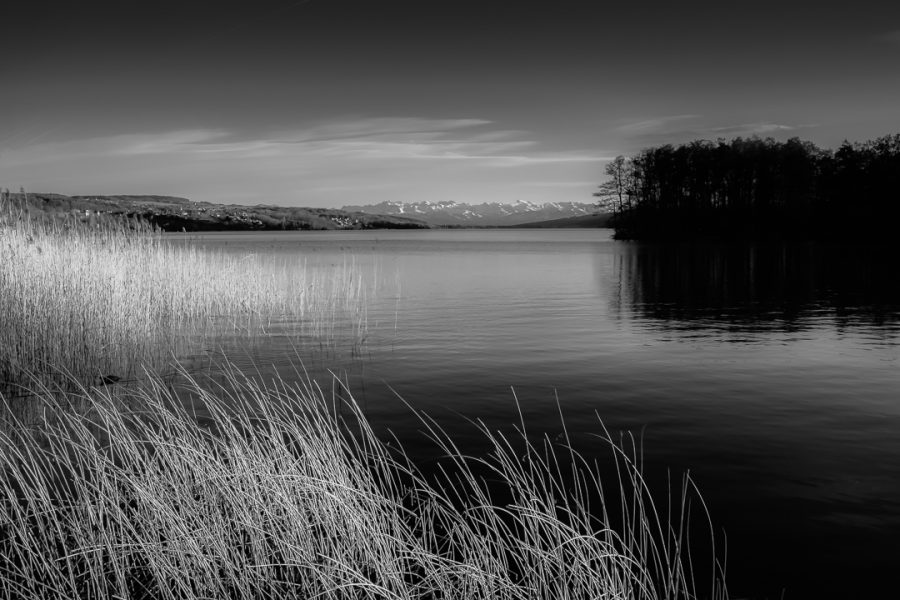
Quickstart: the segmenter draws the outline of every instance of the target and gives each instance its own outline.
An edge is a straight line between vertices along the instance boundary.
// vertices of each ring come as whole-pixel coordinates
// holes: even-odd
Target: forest
[[[864,142],[845,142],[836,150],[821,149],[810,142],[792,138],[784,142],[756,137],[711,141],[699,140],[683,144],[648,148],[631,157],[619,156],[605,167],[608,179],[595,194],[601,207],[612,212],[616,239],[673,240],[830,240],[883,241],[894,231],[900,212],[900,133]]]

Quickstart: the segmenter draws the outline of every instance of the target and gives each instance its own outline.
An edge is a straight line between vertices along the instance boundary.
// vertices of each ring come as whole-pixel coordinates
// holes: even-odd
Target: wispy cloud
[[[87,141],[89,146],[106,147],[112,152],[124,155],[159,154],[190,151],[192,149],[201,148],[205,145],[218,144],[220,140],[228,137],[228,132],[223,130],[211,130],[197,129],[148,134],[137,134],[114,136]]]
[[[615,133],[624,138],[626,151],[630,152],[643,147],[667,143],[684,139],[684,135],[696,133],[703,124],[699,122],[703,115],[693,114],[677,114],[642,118],[629,120],[621,123],[614,129]]]
[[[662,116],[626,122],[616,128],[621,132],[636,135],[654,133],[668,129],[674,125],[682,122],[701,118],[701,115],[693,114],[681,114],[677,115]]]
[[[815,125],[788,125],[763,121],[763,122],[752,123],[709,128],[708,132],[720,135],[759,135],[770,134],[780,132],[786,132],[815,127]]]
[[[528,133],[516,130],[459,131],[489,125],[489,121],[470,119],[445,120],[405,119],[372,119],[330,124],[269,136],[242,138],[224,130],[182,130],[162,133],[121,135],[72,141],[44,143],[24,148],[7,158],[7,164],[49,163],[69,159],[131,157],[162,155],[200,160],[325,157],[331,159],[363,160],[396,159],[482,162],[487,166],[511,166],[571,162],[607,161],[608,157],[580,153],[539,151],[537,140],[523,138]]]
[[[345,139],[356,139],[372,137],[390,137],[442,135],[455,130],[491,125],[491,121],[470,118],[456,119],[430,119],[410,117],[403,118],[393,117],[383,117],[379,118],[352,118],[330,121],[297,131],[293,135],[281,140],[284,143],[304,143],[314,141],[333,141]]]
[[[469,198],[478,193],[508,194],[519,198],[546,199],[535,196],[548,185],[528,185],[529,177],[559,182],[584,181],[608,157],[569,151],[548,150],[526,131],[504,129],[482,118],[431,119],[411,118],[353,118],[317,123],[290,131],[248,135],[220,129],[193,129],[155,133],[127,134],[70,141],[42,142],[13,149],[4,155],[0,174],[12,182],[25,174],[29,181],[45,182],[39,191],[95,193],[134,192],[174,193],[204,200],[238,202],[263,201],[327,206],[358,201],[358,195],[374,191],[417,199],[432,197]],[[528,167],[531,171],[509,173],[515,167]]]
[[[623,135],[630,149],[669,143],[681,143],[699,139],[716,139],[722,137],[751,136],[756,135],[763,136],[784,134],[816,127],[816,124],[786,124],[763,120],[755,122],[720,125],[712,123],[700,115],[686,114],[645,119],[626,123],[617,127],[616,131]]]
[[[599,183],[595,180],[586,180],[582,181],[533,181],[529,182],[530,186],[549,188],[557,188],[561,189],[568,188],[576,188],[593,190]]]

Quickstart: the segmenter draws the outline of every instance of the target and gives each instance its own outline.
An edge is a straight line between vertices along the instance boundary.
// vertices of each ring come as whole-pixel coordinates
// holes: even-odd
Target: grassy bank
[[[145,367],[159,369],[171,359],[197,348],[214,346],[217,336],[239,332],[258,333],[275,321],[289,324],[297,336],[329,337],[340,319],[353,319],[356,336],[365,333],[365,288],[359,273],[351,262],[326,272],[308,267],[302,255],[277,258],[252,255],[240,256],[169,243],[162,234],[127,220],[92,221],[36,219],[6,209],[0,217],[0,301],[4,314],[0,335],[0,383],[9,390],[39,382],[79,381],[88,384],[112,377],[123,380],[139,377]]]
[[[42,425],[39,445],[23,427],[0,439],[0,596],[12,598],[402,598],[406,599],[665,598],[711,597],[714,583],[694,580],[686,532],[691,488],[657,508],[636,466],[633,453],[604,437],[597,441],[615,463],[620,477],[604,490],[597,465],[550,439],[508,438],[481,427],[493,450],[483,458],[466,457],[431,420],[421,422],[447,456],[437,476],[422,475],[396,446],[381,443],[351,400],[341,405],[311,384],[253,380],[232,371],[222,381],[190,382],[179,391],[158,380],[126,397],[105,388],[78,393],[81,415],[56,410]]]

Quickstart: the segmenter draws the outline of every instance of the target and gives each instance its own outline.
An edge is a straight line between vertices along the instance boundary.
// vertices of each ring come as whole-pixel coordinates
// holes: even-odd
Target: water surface
[[[884,249],[831,244],[657,245],[612,241],[608,230],[442,230],[428,231],[236,233],[192,236],[192,243],[236,253],[302,253],[315,269],[354,260],[371,285],[365,340],[322,348],[280,334],[276,325],[264,339],[225,348],[230,357],[245,365],[266,365],[289,375],[297,355],[327,387],[327,368],[345,380],[377,428],[393,430],[426,463],[430,459],[418,423],[398,396],[447,424],[459,443],[478,453],[479,440],[457,414],[506,430],[519,420],[516,398],[532,433],[559,434],[559,408],[578,447],[600,453],[598,416],[611,431],[629,430],[641,435],[650,476],[689,471],[706,498],[715,525],[727,533],[729,582],[733,597],[784,598],[860,597],[888,580],[900,562],[895,549],[900,529],[900,287],[895,276],[900,261]]]

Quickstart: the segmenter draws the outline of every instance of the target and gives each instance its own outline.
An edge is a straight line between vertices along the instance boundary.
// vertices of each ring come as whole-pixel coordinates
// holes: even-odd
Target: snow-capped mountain
[[[342,210],[350,212],[359,212],[384,215],[399,215],[419,219],[433,225],[442,226],[506,226],[573,217],[590,215],[598,212],[595,205],[586,203],[564,202],[539,204],[520,200],[513,204],[492,203],[472,204],[451,201],[435,202],[424,201],[411,203],[392,202],[387,201],[376,204],[357,206],[344,206]]]

